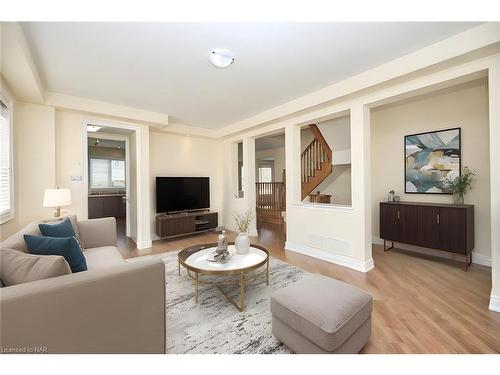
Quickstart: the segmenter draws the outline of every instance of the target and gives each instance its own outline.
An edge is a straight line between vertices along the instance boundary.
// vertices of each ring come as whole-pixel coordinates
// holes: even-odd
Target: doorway
[[[128,241],[132,240],[137,243],[137,239],[136,196],[135,192],[136,170],[135,134],[133,130],[109,126],[100,126],[88,123],[86,127],[86,132],[84,150],[86,163],[84,177],[84,200],[86,204],[87,218],[92,219],[107,217],[115,217],[117,224],[117,233],[118,245],[129,245]]]
[[[262,238],[269,237],[275,238],[279,243],[283,244],[285,240],[286,189],[285,160],[285,136],[284,132],[281,128],[279,133],[271,134],[255,139],[255,151],[256,209],[257,231]]]

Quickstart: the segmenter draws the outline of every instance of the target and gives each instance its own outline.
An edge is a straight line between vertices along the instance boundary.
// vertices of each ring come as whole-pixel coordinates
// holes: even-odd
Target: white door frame
[[[94,136],[100,139],[110,140],[125,141],[125,158],[126,174],[125,179],[126,185],[125,190],[126,188],[126,236],[130,238],[130,199],[129,201],[130,188],[130,139],[129,135],[121,134],[114,134],[102,132],[87,132],[87,139]],[[88,195],[89,184],[88,181],[88,165],[87,168],[87,183],[84,188],[87,190],[86,194]],[[88,215],[88,206],[87,208],[87,217]]]
[[[82,159],[84,162],[82,178],[83,187],[82,191],[83,197],[83,210],[84,218],[88,220],[88,195],[89,191],[88,150],[88,139],[89,135],[95,135],[104,139],[125,140],[126,144],[126,193],[127,197],[126,212],[126,233],[127,237],[131,237],[130,221],[130,202],[129,198],[130,190],[130,139],[129,135],[112,134],[108,133],[90,132],[87,131],[87,125],[94,125],[109,128],[123,129],[128,130],[135,131],[136,137],[136,192],[136,208],[137,237],[136,242],[139,248],[139,238],[143,238],[147,234],[139,235],[142,228],[142,218],[139,212],[142,212],[141,193],[141,186],[140,181],[142,180],[141,171],[141,152],[142,148],[140,126],[128,123],[123,123],[105,122],[100,120],[84,119],[82,124],[83,142],[83,148],[82,146],[83,155]]]

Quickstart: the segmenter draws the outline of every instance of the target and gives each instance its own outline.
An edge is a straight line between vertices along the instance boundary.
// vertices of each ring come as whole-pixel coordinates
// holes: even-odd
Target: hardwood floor
[[[280,225],[266,224],[259,228],[259,237],[252,238],[252,242],[266,247],[272,256],[310,272],[323,274],[359,287],[374,295],[374,304],[372,334],[370,340],[363,350],[363,353],[500,353],[500,314],[488,310],[491,281],[491,269],[473,264],[466,273],[459,264],[449,260],[428,257],[406,252],[396,249],[386,252],[378,245],[373,245],[373,256],[376,268],[367,273],[363,273],[299,254],[284,250],[284,231]],[[147,253],[155,254],[177,250],[187,246],[216,241],[218,233],[209,233],[166,241],[155,241]],[[119,248],[125,258],[141,255],[131,240],[119,239]],[[230,233],[231,240],[236,234]]]

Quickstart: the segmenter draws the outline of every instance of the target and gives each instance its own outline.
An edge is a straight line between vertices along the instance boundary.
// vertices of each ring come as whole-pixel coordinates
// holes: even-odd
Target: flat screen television
[[[163,213],[207,209],[210,207],[210,200],[209,177],[156,177],[156,213]]]

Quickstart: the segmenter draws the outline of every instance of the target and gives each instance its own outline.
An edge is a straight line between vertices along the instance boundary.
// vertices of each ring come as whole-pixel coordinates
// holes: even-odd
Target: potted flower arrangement
[[[453,195],[454,204],[464,204],[464,197],[465,193],[471,189],[473,184],[474,180],[475,173],[466,166],[463,169],[461,175],[454,177],[448,177],[445,181],[445,185],[448,189],[452,191]]]
[[[242,214],[237,212],[233,214],[234,219],[236,223],[238,234],[235,240],[235,246],[237,254],[244,254],[248,253],[250,245],[249,231],[249,227],[254,218],[254,213],[249,210]]]

